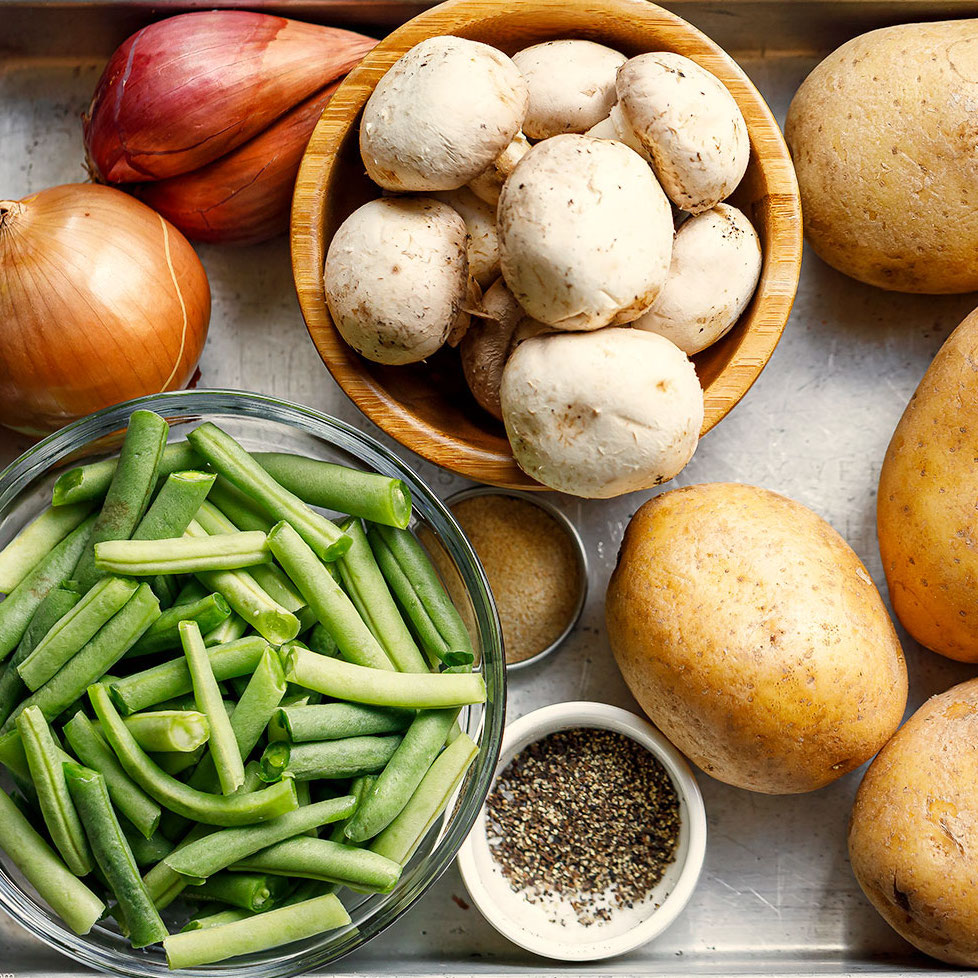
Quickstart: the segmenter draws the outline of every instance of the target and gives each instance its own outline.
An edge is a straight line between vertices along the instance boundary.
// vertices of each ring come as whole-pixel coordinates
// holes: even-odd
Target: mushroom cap
[[[679,229],[674,240],[669,276],[652,308],[631,325],[667,337],[689,356],[703,350],[727,333],[740,317],[756,289],[762,267],[762,254],[759,239],[748,218],[739,210],[727,204],[718,204],[713,208],[686,220]]]
[[[461,187],[488,168],[519,132],[528,104],[527,86],[519,70],[505,54],[484,43],[451,36],[438,36],[421,41],[398,60],[380,80],[364,107],[360,128],[360,150],[369,178],[385,189],[397,191],[449,190]]]
[[[612,114],[619,129],[626,125],[644,148],[665,191],[678,207],[695,214],[708,209],[728,196],[740,182],[748,165],[750,149],[747,127],[736,101],[720,80],[688,58],[668,51],[640,55],[627,61],[618,72],[616,87],[619,100]]]
[[[563,330],[587,330],[634,321],[652,305],[668,273],[674,228],[669,202],[645,161],[622,143],[566,133],[537,144],[518,163],[502,188],[497,214],[501,271],[509,288],[531,317]]]
[[[340,226],[329,245],[324,270],[324,285],[329,312],[340,334],[351,347],[370,360],[388,364],[402,364],[420,361],[440,348],[463,312],[469,282],[464,221],[450,206],[434,199],[386,197],[370,201],[353,212]]]
[[[696,447],[704,413],[703,395],[691,362],[674,344],[659,335],[629,328],[610,328],[588,333],[553,333],[525,340],[511,355],[502,374],[501,401],[505,427],[517,462],[525,472],[550,488],[589,498],[605,498],[658,485],[676,475],[688,463]]]
[[[469,188],[463,187],[454,190],[433,192],[430,196],[449,205],[463,218],[468,234],[468,244],[467,251],[470,274],[483,290],[499,277],[499,253],[496,229],[496,208],[480,198]]]
[[[615,83],[617,71],[627,61],[623,54],[596,42],[576,38],[543,42],[517,52],[512,59],[524,76],[529,90],[529,106],[522,129],[530,139],[541,140],[562,133],[583,133],[608,115],[616,99]]]

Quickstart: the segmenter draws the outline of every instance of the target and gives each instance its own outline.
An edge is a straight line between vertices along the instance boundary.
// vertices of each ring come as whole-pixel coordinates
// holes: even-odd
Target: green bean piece
[[[327,824],[349,817],[356,808],[356,799],[352,794],[302,807],[260,825],[226,829],[210,834],[167,856],[164,861],[177,872],[192,879],[205,879],[241,860],[274,844]]]
[[[395,527],[406,528],[410,521],[412,506],[410,490],[402,480],[337,464],[285,453],[260,453],[253,454],[257,462],[281,485],[308,504]]]
[[[242,955],[271,949],[349,925],[350,917],[334,893],[268,911],[258,916],[205,929],[200,929],[169,936],[164,942],[168,965],[171,969],[190,968]]]
[[[294,787],[290,782],[284,781],[257,791],[221,796],[198,791],[167,775],[138,746],[116,710],[105,686],[95,685],[90,688],[89,694],[107,740],[129,776],[159,803],[177,814],[194,821],[223,826],[243,825],[266,820],[296,808],[297,802]],[[211,718],[212,738],[214,726]]]
[[[299,497],[280,486],[232,437],[210,422],[206,422],[188,434],[188,439],[200,455],[204,457],[213,469],[255,500],[268,514],[279,520],[287,520],[323,561],[331,561],[341,556],[350,545],[350,540],[330,520],[309,508]]]
[[[192,682],[185,658],[180,657],[110,683],[111,696],[120,710],[128,715],[193,691]],[[238,676],[249,675],[254,672],[269,643],[259,636],[249,636],[224,644],[207,648],[207,654],[217,680],[222,681]]]
[[[24,744],[19,731],[15,728],[0,736],[0,762],[16,777],[30,784],[32,780]]]
[[[10,594],[48,553],[82,522],[92,512],[93,504],[87,502],[57,509],[49,507],[33,520],[22,528],[10,542],[0,550],[0,593]]]
[[[343,522],[342,527],[353,542],[350,548],[337,563],[342,585],[360,616],[381,645],[399,672],[428,673],[428,664],[415,643],[397,607],[374,557],[365,533],[358,519]]]
[[[155,865],[168,855],[174,849],[174,844],[169,840],[158,830],[147,838],[126,819],[120,816],[120,825],[138,867]]]
[[[384,650],[359,615],[353,603],[292,526],[284,521],[277,524],[267,536],[268,545],[287,574],[296,585],[318,620],[334,638],[344,658],[361,666],[368,666],[376,670],[393,670],[394,666]]]
[[[233,570],[270,562],[273,558],[266,545],[266,535],[257,531],[199,538],[187,536],[153,541],[122,540],[108,541],[95,545],[95,566],[100,571],[144,577],[159,574],[195,573],[222,570]]]
[[[182,876],[171,869],[166,863],[161,860],[144,874],[143,881],[158,910],[162,911],[176,899],[190,883],[189,878]],[[174,848],[174,852],[213,831],[213,827],[197,823]]]
[[[68,869],[4,791],[0,789],[0,847],[49,906],[76,934],[83,935],[88,933],[105,911],[105,904]]]
[[[95,563],[95,545],[108,541],[128,539],[135,530],[147,509],[156,487],[158,470],[166,443],[169,427],[164,419],[150,411],[136,410],[130,416],[128,428],[121,448],[119,460],[91,534],[91,538],[74,571],[74,575],[82,592],[87,591],[104,572]]]
[[[206,589],[202,583],[192,576],[181,578],[183,582],[173,601],[173,606],[188,605],[192,604],[211,593]]]
[[[68,470],[59,477],[54,485],[52,503],[56,507],[84,501],[97,501],[103,499],[107,493],[120,460],[117,456]],[[166,444],[158,468],[158,477],[161,483],[170,474],[176,471],[198,469],[202,463],[200,458],[186,441]]]
[[[430,829],[445,810],[452,796],[462,781],[470,765],[478,753],[478,745],[462,732],[438,757],[431,766],[407,804],[398,815],[370,844],[370,850],[403,865],[407,863]]]
[[[283,707],[277,712],[290,740],[297,743],[313,741],[325,741],[380,734],[402,732],[410,726],[415,717],[414,712],[348,703],[329,703],[324,704]]]
[[[48,632],[17,668],[22,681],[30,691],[36,690],[55,675],[65,664],[89,642],[96,634],[132,597],[138,586],[136,582],[116,577],[107,577],[96,583]]]
[[[310,650],[329,657],[336,657],[341,653],[335,640],[321,623],[316,622],[309,633],[305,638],[304,642]]]
[[[401,741],[400,735],[353,737],[340,740],[294,744],[284,741],[276,741],[267,746],[260,761],[260,774],[266,782],[274,782],[283,777],[291,777],[298,781],[350,778],[380,771],[387,765]]]
[[[196,711],[161,711],[138,713],[125,718],[124,722],[141,748],[148,752],[190,752],[208,741],[210,733],[208,718],[201,712]]]
[[[38,562],[0,604],[0,661],[15,649],[23,637],[33,616],[48,594],[55,588],[62,586],[72,574],[86,547],[97,518],[92,514],[84,520]]]
[[[112,801],[118,811],[128,819],[144,837],[149,838],[157,831],[161,817],[161,808],[125,771],[95,725],[79,710],[64,726],[64,735],[74,754],[88,767],[99,772],[104,778]]]
[[[146,583],[140,585],[125,606],[110,619],[88,643],[46,683],[20,704],[13,712],[0,731],[5,732],[19,713],[28,706],[38,706],[47,719],[53,720],[74,703],[87,687],[108,672],[159,615],[158,599]]]
[[[231,609],[223,596],[215,592],[193,602],[174,606],[162,612],[160,616],[126,655],[130,657],[151,654],[180,648],[179,624],[183,621],[195,621],[200,629],[205,634],[214,630],[230,617]]]
[[[229,908],[217,912],[192,918],[182,927],[179,933],[185,933],[207,929],[213,927],[236,922],[253,917],[252,912],[238,908]]]
[[[371,791],[345,830],[346,839],[354,843],[361,843],[375,836],[388,826],[405,807],[441,750],[458,714],[458,709],[422,711],[416,716],[390,760],[379,775]]]
[[[29,766],[30,776],[36,790],[40,809],[51,839],[67,865],[77,876],[87,875],[93,867],[92,856],[83,827],[70,797],[63,769],[63,762],[73,760],[60,748],[42,714],[36,707],[24,711],[17,719],[17,728]]]
[[[356,808],[351,816],[334,824],[328,837],[332,842],[346,843],[345,831],[346,827],[364,802],[376,781],[376,775],[363,775],[354,779],[350,784],[349,793],[356,798]]]
[[[276,521],[268,516],[251,498],[221,476],[218,476],[209,498],[211,503],[240,530],[261,530],[267,533]]]
[[[334,698],[373,705],[411,709],[438,709],[484,702],[486,695],[485,682],[479,673],[462,673],[422,674],[386,672],[319,655],[290,643],[282,648],[281,653],[287,680]]]
[[[300,836],[275,844],[232,865],[232,871],[255,872],[313,879],[346,885],[373,892],[390,892],[400,877],[401,867],[397,862],[369,850],[324,839]]]
[[[277,878],[274,874],[221,872],[210,877],[201,885],[195,886],[186,893],[192,900],[213,901],[254,912],[270,908],[286,895],[289,888],[289,881]]]
[[[198,710],[206,716],[210,727],[209,756],[213,759],[223,795],[232,795],[244,782],[244,764],[235,739],[230,719],[225,710],[220,691],[206,652],[202,636],[196,622],[180,622],[179,629],[184,652],[192,679],[195,699]]]
[[[191,751],[185,752],[148,752],[155,763],[166,773],[175,777],[195,768],[206,754],[207,748],[206,743]]]
[[[80,599],[80,595],[75,591],[62,588],[53,588],[39,606],[21,640],[14,652],[5,664],[0,664],[0,726],[4,723],[17,703],[29,693],[17,671],[17,666],[26,659],[52,626],[66,614]]]
[[[248,623],[236,613],[233,613],[220,625],[204,634],[205,645],[209,647],[230,644],[244,637],[250,627]]]
[[[118,901],[132,946],[137,948],[160,942],[168,933],[142,881],[134,858],[111,803],[105,781],[101,774],[69,760],[63,764],[69,790],[79,813],[97,863]]]

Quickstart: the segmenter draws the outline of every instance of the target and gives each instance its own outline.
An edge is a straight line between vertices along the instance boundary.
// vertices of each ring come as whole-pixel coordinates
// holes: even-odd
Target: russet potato
[[[628,526],[606,598],[608,638],[624,678],[654,724],[704,771],[724,782],[764,793],[797,793],[819,788],[869,760],[895,731],[903,715],[907,694],[907,674],[902,650],[877,589],[856,554],[825,521],[800,504],[769,491],[745,485],[705,484],[664,493],[641,506]]]
[[[975,807],[975,789],[978,779],[978,680],[970,680],[928,700],[885,746],[869,768],[857,793],[848,831],[851,866],[866,895],[888,923],[918,949],[948,963],[978,967],[978,819]]]

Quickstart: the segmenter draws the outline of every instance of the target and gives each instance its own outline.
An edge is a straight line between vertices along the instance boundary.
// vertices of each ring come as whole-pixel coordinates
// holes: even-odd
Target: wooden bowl
[[[347,345],[334,327],[323,294],[323,268],[326,249],[336,229],[354,209],[380,193],[366,177],[358,148],[359,113],[382,75],[398,58],[423,39],[448,33],[489,43],[509,53],[544,40],[574,37],[602,42],[630,56],[662,49],[686,55],[717,76],[734,96],[746,120],[750,136],[751,160],[744,180],[730,200],[750,217],[762,241],[764,260],[758,291],[738,323],[723,339],[693,358],[705,395],[704,434],[716,425],[746,393],[769,359],[785,326],[797,287],[802,247],[800,198],[793,167],[781,133],[766,103],[741,69],[723,50],[683,19],[645,0],[591,0],[587,3],[546,0],[450,0],[409,21],[378,44],[338,88],[311,137],[296,181],[291,224],[292,265],[300,306],[314,344],[334,379],[367,417],[403,445],[436,464],[471,479],[509,488],[543,488],[516,466],[502,424],[482,410],[468,392],[455,351],[446,348],[422,364],[385,367],[362,358]]]

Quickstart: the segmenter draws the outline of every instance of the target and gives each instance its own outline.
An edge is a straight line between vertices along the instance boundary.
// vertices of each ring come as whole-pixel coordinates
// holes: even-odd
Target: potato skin
[[[978,967],[978,810],[974,801],[978,777],[978,680],[970,680],[928,700],[889,741],[868,769],[856,797],[849,824],[849,853],[854,874],[869,900],[891,926],[919,950],[948,963]]]
[[[879,594],[858,557],[825,521],[800,504],[769,491],[739,484],[706,484],[667,492],[645,503],[630,521],[607,593],[606,614],[610,644],[627,684],[654,724],[705,772],[729,784],[768,794],[807,792],[827,784],[870,759],[895,731],[904,712],[908,678],[902,650]]]
[[[789,110],[784,132],[793,157],[801,191],[806,237],[825,262],[858,280],[889,290],[918,293],[958,293],[978,289],[978,226],[973,219],[978,200],[978,128],[974,107],[978,102],[978,20],[963,20],[926,24],[908,24],[876,30],[848,41],[819,64],[797,90]]]
[[[978,309],[957,326],[931,364],[905,410],[888,447],[882,467],[877,504],[877,532],[892,605],[899,620],[917,641],[940,654],[959,661],[978,662],[978,495],[975,488],[974,466],[978,460]]]

